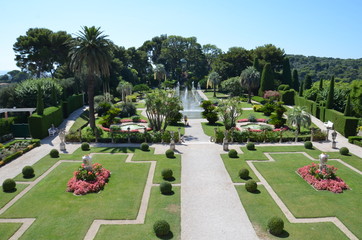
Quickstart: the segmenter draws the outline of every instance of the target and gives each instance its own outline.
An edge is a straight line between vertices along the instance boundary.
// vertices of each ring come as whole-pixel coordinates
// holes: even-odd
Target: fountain
[[[181,91],[179,96],[181,98],[184,110],[180,112],[182,113],[182,114],[187,116],[190,119],[195,119],[202,118],[201,113],[203,110],[200,106],[202,99],[200,95],[198,93],[194,85],[194,82],[192,82],[192,88],[190,92],[186,86],[185,91]]]

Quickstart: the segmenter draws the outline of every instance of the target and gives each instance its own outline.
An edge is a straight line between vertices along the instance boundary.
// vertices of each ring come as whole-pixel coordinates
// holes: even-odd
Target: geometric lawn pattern
[[[268,160],[246,160],[247,164],[254,173],[259,180],[258,184],[263,185],[271,197],[283,213],[287,219],[291,223],[317,223],[330,222],[334,224],[350,239],[356,240],[360,239],[348,229],[345,224],[342,223],[338,217],[295,217],[292,212],[284,201],[285,197],[281,197],[276,193],[280,192],[273,190],[272,184],[276,189],[278,185],[277,182],[271,183],[270,178],[263,176],[272,165],[271,163],[275,163],[281,159],[283,159],[283,155],[288,156],[288,161],[291,162],[290,158],[298,158],[297,155],[302,155],[306,159],[313,161],[318,161],[318,159],[315,159],[305,152],[262,152]],[[362,175],[362,172],[356,168],[346,163],[340,159],[328,159],[331,161],[337,162],[343,166],[344,166],[358,175]],[[290,178],[300,178],[294,171],[298,168],[290,168],[294,169],[289,177]],[[337,197],[336,194],[330,193],[333,194],[326,197],[330,198]],[[243,185],[246,183],[234,183],[234,186]],[[355,212],[354,215],[358,218],[358,213]],[[269,166],[263,165],[267,163],[269,163]],[[275,171],[279,171],[277,169],[273,169]],[[309,185],[306,181],[305,185]],[[330,161],[329,164],[333,165]],[[284,171],[281,168],[280,171]],[[311,189],[315,190],[311,186]],[[352,190],[350,191],[355,191],[356,189]],[[346,195],[346,192],[342,193]],[[354,211],[358,209],[353,209]],[[353,219],[357,221],[358,219]],[[351,215],[348,217],[351,218]]]

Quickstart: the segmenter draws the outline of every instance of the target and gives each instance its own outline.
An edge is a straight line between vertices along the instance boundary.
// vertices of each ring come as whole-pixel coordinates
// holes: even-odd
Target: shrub
[[[250,142],[248,144],[247,142],[246,148],[249,150],[255,150],[255,144]]]
[[[169,149],[165,152],[167,158],[174,158],[175,157],[174,152],[173,150]]]
[[[171,179],[173,176],[173,171],[171,169],[167,168],[165,169],[163,169],[161,173],[164,180],[165,179]]]
[[[162,182],[160,185],[160,190],[162,194],[170,194],[172,191],[172,184],[168,182]]]
[[[59,156],[59,151],[56,149],[52,149],[50,152],[51,159],[52,158],[58,158]]]
[[[252,193],[256,191],[257,189],[257,183],[253,180],[248,180],[245,185],[245,189],[249,192],[253,192]]]
[[[274,216],[268,220],[268,228],[270,233],[274,235],[280,235],[283,231],[284,226],[284,222],[280,217]]]
[[[23,177],[26,178],[30,178],[34,176],[34,169],[30,166],[25,166],[22,170]]]
[[[228,153],[228,156],[231,158],[237,158],[238,156],[238,154],[236,150],[235,149],[231,149]]]
[[[12,179],[7,179],[3,182],[2,187],[4,192],[10,192],[15,190],[16,184],[14,180]]]
[[[341,147],[339,151],[341,155],[348,155],[349,153],[349,149],[346,147]]]
[[[122,118],[132,116],[136,114],[137,110],[136,111],[136,107],[133,103],[129,102],[124,102],[126,103],[117,104],[117,107],[121,109],[119,116]]]
[[[132,121],[135,122],[139,122],[140,120],[140,116],[136,115],[132,116]]]
[[[313,146],[312,142],[308,141],[307,140],[304,144],[304,147],[307,149],[312,149],[313,147]]]
[[[149,145],[148,144],[144,142],[144,143],[141,144],[140,147],[142,151],[149,151]]]
[[[260,105],[256,104],[257,105],[253,105],[253,111],[256,112],[262,112],[261,109],[263,106],[264,105]]]
[[[170,230],[170,226],[168,222],[164,220],[159,220],[155,222],[153,226],[153,229],[156,235],[161,237],[166,235],[169,234]]]
[[[275,107],[276,106],[272,103],[266,103],[261,109],[261,110],[264,114],[266,116],[270,116],[273,111],[274,113]]]
[[[96,108],[97,109],[95,109],[98,114],[98,116],[102,116],[106,114],[112,107],[112,104],[108,102],[100,102]]]
[[[348,139],[349,144],[350,143],[354,143],[356,141],[362,141],[362,136],[349,136]],[[362,132],[362,129],[361,130]]]
[[[86,151],[90,150],[90,146],[89,143],[85,142],[84,141],[81,145],[81,149],[84,151]]]
[[[249,178],[249,170],[244,168],[243,168],[239,170],[239,176],[241,179],[245,179]]]
[[[257,122],[257,120],[255,116],[251,114],[248,116],[248,121],[251,122]]]
[[[290,86],[287,84],[282,84],[278,86],[278,91],[285,91],[290,89]]]
[[[261,104],[265,104],[266,102],[266,101],[263,97],[257,96],[253,96],[252,99],[253,100],[260,103]]]

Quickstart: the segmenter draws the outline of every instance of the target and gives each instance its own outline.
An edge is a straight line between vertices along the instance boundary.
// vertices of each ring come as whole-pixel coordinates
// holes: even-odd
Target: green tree
[[[166,129],[170,120],[174,118],[179,112],[182,108],[182,104],[178,97],[169,95],[166,91],[156,90],[147,94],[145,99],[146,109],[146,114],[149,120],[151,128],[156,131],[163,129],[164,130]]]
[[[260,86],[260,87],[258,92],[259,96],[263,96],[265,91],[268,90],[273,90],[274,88],[274,82],[273,71],[270,63],[265,64],[261,77]]]
[[[219,120],[218,115],[216,111],[216,107],[212,104],[212,102],[208,100],[203,100],[200,106],[205,110],[202,113],[203,118],[206,118],[209,124],[214,124]]]
[[[346,106],[345,107],[344,116],[351,116],[351,111],[352,113],[351,108],[351,102],[350,95],[348,95],[347,100]]]
[[[216,88],[219,83],[220,83],[221,79],[218,73],[216,72],[211,72],[208,79],[208,83],[211,83],[214,90],[214,95],[212,96],[216,97]]]
[[[322,90],[323,88],[323,79],[321,78],[319,82],[319,90]]]
[[[295,106],[292,110],[292,111],[287,114],[287,123],[290,124],[295,125],[297,129],[297,132],[300,133],[301,126],[308,128],[311,124],[311,119],[310,114],[306,112],[306,107],[304,106]]]
[[[300,85],[299,81],[298,72],[295,68],[293,71],[292,78],[292,86],[291,86],[294,90],[298,91],[299,89],[299,85]]]
[[[234,97],[220,102],[217,108],[217,111],[220,118],[223,122],[226,130],[230,130],[231,128],[236,126],[236,121],[238,117],[242,114],[242,109],[239,98],[238,97]]]
[[[222,54],[222,50],[220,49],[215,45],[210,44],[206,44],[202,46],[202,51],[206,58],[208,65],[208,69],[210,72],[212,66],[217,58]]]
[[[40,84],[38,84],[37,87],[37,103],[36,110],[38,115],[43,115],[44,109],[44,108],[43,91]]]
[[[334,97],[334,76],[333,76],[330,82],[329,90],[327,98],[326,107],[328,109],[333,109]]]
[[[355,113],[356,113],[358,117],[362,117],[362,81],[360,80],[354,80],[350,85],[351,92],[350,93],[351,97],[351,101],[353,105],[353,109]]]
[[[304,87],[303,84],[304,86],[304,81],[302,81],[299,88],[299,96],[303,96],[303,91]]]
[[[248,91],[248,103],[251,103],[251,96],[252,90],[258,88],[260,83],[259,84],[260,78],[260,74],[255,68],[251,66],[252,67],[248,67],[244,70],[242,72],[240,76],[240,85]]]
[[[125,102],[126,102],[126,97],[131,94],[132,94],[133,87],[132,84],[123,80],[121,80],[118,85],[117,87],[117,91],[121,96],[122,101]]]
[[[225,92],[231,96],[241,96],[242,92],[243,94],[243,90],[240,86],[240,77],[234,77],[230,78],[221,82],[220,86],[220,90],[223,92]]]
[[[284,58],[283,63],[282,79],[282,83],[285,84],[289,85],[290,87],[292,84],[292,78],[291,71],[290,67],[289,58],[285,57],[287,58]]]
[[[278,48],[272,44],[265,44],[267,45],[260,46],[251,51],[252,59],[257,58],[259,59],[261,65],[263,66],[268,63],[272,64],[271,65],[271,69],[275,72],[282,70],[283,62],[284,56],[285,58],[285,53],[283,49]]]
[[[166,80],[166,72],[165,68],[163,64],[156,64],[154,70],[154,79],[159,81],[159,87],[161,86],[161,82]]]
[[[109,69],[111,62],[111,57],[110,53],[111,43],[107,38],[108,36],[103,34],[99,27],[97,28],[93,26],[91,27],[83,26],[81,32],[80,30],[76,37],[69,42],[70,49],[70,66],[73,71],[80,74],[84,74],[86,77],[88,88],[89,117],[90,122],[90,126],[95,133],[96,128],[95,126],[94,105],[94,91],[96,78],[101,76],[108,77],[110,73]]]
[[[259,62],[259,59],[255,57],[253,63],[253,67],[259,72],[263,71],[262,70]]]
[[[307,75],[304,81],[304,90],[310,89],[312,85],[312,79],[310,75]]]

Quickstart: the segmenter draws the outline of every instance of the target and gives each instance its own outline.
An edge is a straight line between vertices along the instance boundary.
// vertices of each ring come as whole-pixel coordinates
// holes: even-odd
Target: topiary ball
[[[167,158],[174,158],[175,157],[174,152],[173,150],[169,149],[165,152]]]
[[[239,176],[240,178],[245,179],[249,178],[249,170],[244,168],[243,168],[239,170]]]
[[[30,178],[34,176],[34,169],[30,166],[25,166],[22,170],[23,177],[26,178]]]
[[[81,148],[83,151],[87,151],[90,150],[90,146],[89,143],[84,142],[84,143],[81,144]]]
[[[284,221],[279,217],[275,216],[269,219],[267,227],[268,227],[270,233],[277,236],[281,234],[283,232],[284,226]]]
[[[238,154],[236,150],[235,149],[231,149],[228,153],[228,156],[231,158],[237,158],[238,156]]]
[[[58,158],[59,156],[59,151],[56,149],[52,149],[50,152],[51,159],[52,158]]]
[[[171,179],[173,176],[173,171],[171,169],[167,168],[165,169],[163,169],[161,173],[163,178],[164,179]]]
[[[343,155],[348,155],[349,153],[349,149],[346,147],[341,147],[339,150],[340,154]]]
[[[149,145],[147,143],[143,143],[140,145],[140,149],[143,151],[148,151],[149,149]]]
[[[248,144],[247,142],[246,148],[249,150],[255,150],[255,144],[250,142]]]
[[[304,147],[307,149],[312,149],[313,147],[313,145],[311,141],[307,141],[304,143]]]
[[[162,194],[170,194],[172,191],[172,184],[168,182],[162,182],[160,185],[160,190]]]
[[[3,182],[2,187],[4,192],[10,192],[14,191],[16,186],[16,182],[12,179],[7,179]]]
[[[249,192],[256,192],[257,188],[257,183],[253,180],[248,180],[245,185],[246,190]]]
[[[164,236],[168,235],[170,231],[170,226],[168,222],[164,220],[159,220],[155,222],[153,226],[153,229],[156,235],[161,237]]]

